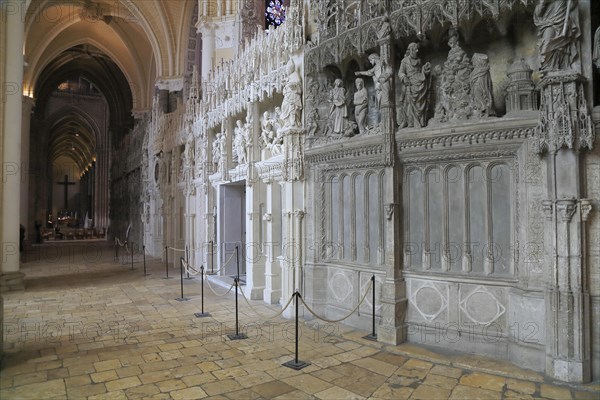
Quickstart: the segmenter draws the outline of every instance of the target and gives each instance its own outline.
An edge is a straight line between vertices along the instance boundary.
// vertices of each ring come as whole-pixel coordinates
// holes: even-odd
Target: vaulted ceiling
[[[185,60],[190,28],[197,0],[165,1],[131,0],[28,0],[26,6],[24,55],[26,64],[24,75],[24,93],[38,99],[38,92],[44,90],[37,86],[48,79],[42,75],[50,68],[58,69],[57,63],[68,63],[66,54],[74,55],[70,49],[91,46],[111,60],[122,73],[130,90],[133,102],[133,112],[148,110],[151,104],[155,80],[160,79],[179,77],[185,73]]]

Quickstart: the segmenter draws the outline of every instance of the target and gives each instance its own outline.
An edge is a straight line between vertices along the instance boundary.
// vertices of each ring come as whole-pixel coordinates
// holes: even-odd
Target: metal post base
[[[211,316],[211,314],[207,312],[203,312],[205,313],[194,313],[194,316],[198,318],[209,317]]]
[[[182,297],[184,298],[177,298],[174,300],[179,301],[181,302],[191,300],[188,298]]]
[[[300,370],[310,365],[312,363],[299,360],[296,362],[295,360],[291,360],[281,365],[295,370]]]
[[[377,341],[377,334],[370,334],[365,336],[364,336],[361,338],[373,341]]]
[[[243,333],[238,333],[240,334],[230,334],[226,336],[231,340],[240,340],[247,339],[248,337],[247,335]]]
[[[150,273],[145,273],[142,275],[146,276],[153,275]]]
[[[161,279],[174,279],[171,277],[164,277]]]

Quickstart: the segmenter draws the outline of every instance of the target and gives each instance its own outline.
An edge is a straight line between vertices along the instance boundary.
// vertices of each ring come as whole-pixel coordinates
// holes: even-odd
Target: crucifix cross
[[[75,182],[69,182],[68,178],[68,174],[64,176],[64,181],[60,182],[57,182],[57,184],[64,185],[64,210],[68,210],[68,185],[75,185]]]

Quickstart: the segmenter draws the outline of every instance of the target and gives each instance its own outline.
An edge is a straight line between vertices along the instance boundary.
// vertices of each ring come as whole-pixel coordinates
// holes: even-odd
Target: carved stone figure
[[[470,78],[472,70],[472,66],[468,56],[460,46],[456,30],[450,29],[448,44],[450,48],[448,55],[443,67],[438,75],[441,82],[438,90],[436,91],[439,97],[435,112],[434,121],[438,123],[442,123],[450,121],[465,120],[472,114],[471,109],[471,82]]]
[[[368,95],[367,91],[364,86],[364,82],[362,78],[357,78],[355,81],[356,88],[357,90],[354,95],[355,114],[355,118],[358,128],[360,134],[364,133],[367,128]]]
[[[318,130],[319,126],[319,117],[317,108],[313,108],[311,112],[309,113],[308,117],[307,130],[308,136],[314,136]]]
[[[577,0],[539,0],[534,11],[534,23],[538,28],[538,34],[539,40],[538,44],[540,55],[540,71],[543,72],[573,69],[575,63],[578,57],[577,49],[576,45],[580,34],[578,19]]]
[[[600,27],[598,27],[595,32],[594,36],[593,47],[593,60],[594,64],[599,71],[600,71]]]
[[[332,129],[334,134],[339,134],[343,133],[344,129],[344,121],[347,116],[346,97],[346,91],[342,84],[342,79],[336,79],[334,83],[334,87],[330,93],[330,99],[331,105],[329,114],[332,125]]]
[[[496,115],[493,106],[493,93],[492,82],[490,73],[489,60],[487,55],[479,53],[475,53],[472,58],[473,68],[470,77],[471,102],[473,117],[478,118]]]
[[[283,121],[284,127],[297,127],[301,126],[302,98],[302,82],[300,76],[296,71],[294,62],[290,59],[286,67],[287,79],[283,91],[283,95],[284,97],[281,108],[281,118]]]
[[[409,43],[405,56],[401,62],[400,69],[398,75],[403,87],[401,110],[402,109],[404,118],[400,123],[400,128],[409,127],[422,127],[426,126],[426,114],[430,81],[431,64],[428,62],[423,65],[418,57],[418,43]]]
[[[381,102],[381,89],[379,79],[382,70],[379,56],[377,53],[373,53],[367,58],[373,67],[366,71],[359,71],[355,72],[355,76],[369,76],[373,77],[376,93],[377,103],[377,107],[379,107]]]
[[[377,38],[380,40],[390,39],[391,37],[391,28],[388,17],[385,17],[382,24],[377,32]]]
[[[283,136],[281,132],[282,131],[277,131],[275,136],[271,144],[266,147],[271,151],[272,155],[278,155],[282,153],[283,151]]]
[[[263,141],[265,148],[271,145],[276,135],[275,128],[275,122],[270,116],[268,111],[265,111],[262,118],[261,125],[261,137]]]
[[[233,162],[237,162],[239,164],[243,164],[247,163],[247,151],[248,139],[246,130],[241,120],[236,120],[236,126],[234,130],[233,149],[234,151],[232,152]]]
[[[215,140],[213,141],[212,152],[212,161],[215,167],[215,172],[218,168],[218,166],[221,160],[221,151],[223,146],[222,144],[224,141],[223,133],[219,132],[216,136]]]
[[[278,132],[285,126],[285,122],[282,117],[282,109],[279,107],[275,107],[273,115],[274,127],[276,132]]]

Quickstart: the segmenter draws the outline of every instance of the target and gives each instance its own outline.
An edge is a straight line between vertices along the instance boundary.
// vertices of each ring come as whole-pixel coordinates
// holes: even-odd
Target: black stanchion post
[[[376,323],[375,310],[375,275],[373,275],[371,279],[372,283],[372,333],[363,337],[363,338],[368,340],[377,341],[377,336],[375,328]]]
[[[247,335],[239,332],[238,304],[238,297],[239,275],[239,249],[236,244],[236,254],[237,274],[234,280],[235,288],[235,313],[236,321],[235,323],[236,333],[228,336],[230,340],[238,340],[247,339]]]
[[[211,274],[214,274],[214,244],[212,240],[210,241],[211,251]]]
[[[200,268],[201,274],[201,313],[195,313],[194,315],[198,318],[206,317],[210,316],[210,313],[205,312],[204,309],[204,267],[202,264]]]
[[[311,364],[308,362],[298,360],[299,336],[298,324],[299,306],[299,299],[301,296],[297,290],[296,290],[293,296],[295,296],[295,304],[296,302],[295,309],[295,356],[294,360],[289,361],[283,364],[282,365],[295,370],[299,370],[305,368]]]
[[[142,246],[143,256],[143,261],[144,273],[145,277],[147,275],[151,275],[146,272],[146,268],[145,251],[145,245]]]
[[[165,249],[165,262],[166,276],[162,279],[171,279],[169,278],[168,269],[168,246],[166,246]]]
[[[190,299],[184,297],[183,286],[183,267],[184,257],[182,256],[180,256],[180,281],[181,293],[181,297],[176,299],[178,301],[186,301]]]
[[[134,270],[133,259],[133,244],[132,242],[131,249],[131,270]]]
[[[116,239],[115,240],[115,260],[118,260],[118,243]]]

